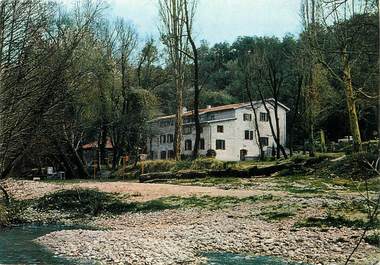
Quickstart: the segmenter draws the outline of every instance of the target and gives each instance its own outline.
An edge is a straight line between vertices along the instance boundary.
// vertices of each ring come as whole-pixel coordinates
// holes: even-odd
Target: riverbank
[[[78,222],[101,228],[97,231],[83,230],[68,230],[54,232],[38,238],[36,242],[47,247],[56,255],[106,264],[205,264],[206,258],[200,253],[209,252],[223,252],[246,253],[263,256],[275,256],[290,260],[315,264],[343,264],[362,234],[364,223],[347,217],[363,215],[360,195],[340,180],[319,180],[319,186],[309,178],[292,178],[291,186],[282,177],[273,177],[248,180],[244,179],[231,179],[227,182],[214,179],[206,179],[173,185],[163,184],[145,184],[125,182],[85,182],[51,183],[9,180],[7,184],[13,196],[19,199],[25,197],[39,203],[40,208],[27,207],[24,212],[25,220],[41,222],[40,221],[72,224]],[[101,194],[109,194],[111,201],[100,205],[96,212],[86,208],[86,214],[78,214],[79,209],[84,212],[83,205],[69,204],[72,211],[59,210],[49,202],[49,197],[68,193],[58,193],[62,190],[80,191],[78,189],[95,189]],[[379,248],[364,241],[354,256],[350,264],[373,264],[380,255]],[[371,229],[370,233],[375,233],[377,229]]]
[[[116,218],[98,218],[93,224],[110,229],[106,231],[91,231],[79,230],[54,232],[38,239],[39,242],[47,246],[56,254],[74,258],[78,257],[95,259],[105,264],[201,264],[205,261],[198,253],[220,251],[224,252],[247,253],[268,256],[279,256],[288,260],[301,261],[311,264],[342,264],[354,246],[362,231],[348,228],[330,228],[326,229],[316,228],[293,228],[294,220],[289,220],[277,222],[268,222],[255,216],[260,206],[243,205],[225,210],[207,211],[195,209],[185,210],[167,210],[160,212],[141,214],[140,213],[123,215]],[[379,250],[365,243],[360,248],[353,260],[355,264],[373,264]]]

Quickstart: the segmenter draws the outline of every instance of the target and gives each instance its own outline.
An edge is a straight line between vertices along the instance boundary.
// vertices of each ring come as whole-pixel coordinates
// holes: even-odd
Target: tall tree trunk
[[[107,149],[106,151],[107,137],[107,127],[106,125],[102,125],[100,137],[99,152],[100,163],[101,165],[105,165],[106,163],[106,156]]]
[[[276,144],[276,146],[279,146],[280,148],[280,150],[283,154],[284,158],[287,158],[287,155],[278,138],[274,129],[274,128],[271,116],[270,111],[266,104],[266,102],[264,98],[263,94],[259,88],[259,94],[264,107],[267,113],[270,127],[272,135],[273,138]]]
[[[188,9],[188,5],[187,0],[184,1],[185,22],[187,34],[187,37],[190,43],[193,55],[192,60],[193,58],[194,65],[193,74],[194,74],[193,78],[194,92],[194,103],[193,107],[194,111],[194,118],[196,133],[194,146],[193,151],[193,159],[196,159],[198,157],[199,149],[200,138],[201,128],[199,116],[199,98],[200,94],[199,83],[199,66],[198,53],[197,48],[192,36],[191,27],[190,22],[191,24],[191,19],[189,15]]]
[[[86,168],[83,163],[83,161],[76,150],[74,149],[72,145],[69,144],[69,148],[72,154],[72,161],[75,165],[77,168],[78,177],[77,175],[76,177],[82,178],[86,178],[86,179],[90,178],[89,174]]]
[[[199,72],[198,61],[198,57],[195,45],[194,45],[193,49],[194,53],[194,117],[196,134],[193,153],[193,159],[195,159],[198,157],[201,129],[200,121],[199,116],[199,97],[200,93],[199,84]]]
[[[70,178],[75,178],[76,176],[75,171],[72,167],[70,163],[70,161],[67,157],[64,151],[62,148],[61,144],[55,141],[54,143],[58,152],[59,160],[60,161],[62,162],[67,174]]]
[[[113,153],[112,164],[112,170],[116,170],[117,166],[118,156],[118,151],[116,147],[114,145],[113,149]]]
[[[314,142],[315,144],[314,135],[314,123],[311,119],[310,123],[309,140],[309,156],[311,157],[315,157],[315,146]]]
[[[290,156],[293,156],[293,139],[295,123],[296,123],[298,116],[298,111],[301,95],[302,86],[303,82],[303,78],[301,75],[298,80],[297,88],[297,92],[295,104],[293,109],[294,113],[290,126],[289,137],[289,148]]]
[[[277,99],[275,99],[274,110],[275,121],[276,131],[276,136],[278,140],[278,143],[280,143],[280,144],[277,144],[276,149],[276,155],[277,159],[280,159],[280,152],[282,144],[281,143],[280,130],[279,124],[278,109],[278,103]],[[282,152],[284,153],[284,157],[287,158],[286,152]]]
[[[0,185],[0,192],[1,190],[4,196],[4,199],[6,206],[9,206],[10,202],[10,197],[7,191],[4,187]]]
[[[176,161],[181,160],[181,148],[182,134],[183,118],[182,120],[183,112],[183,93],[182,84],[181,86],[182,81],[178,78],[177,77],[175,81],[176,85],[176,89],[177,107],[176,116],[175,127],[174,142],[173,140],[174,157]]]
[[[345,88],[346,96],[346,100],[347,108],[349,116],[350,129],[353,140],[353,151],[358,152],[362,151],[362,144],[360,131],[354,96],[353,91],[352,81],[351,70],[347,53],[346,48],[344,48],[341,55],[342,60],[343,64],[343,79]]]
[[[183,95],[184,79],[184,75],[183,62],[181,52],[182,44],[181,46],[182,34],[182,30],[181,25],[184,21],[180,21],[179,12],[181,6],[177,6],[177,0],[171,0],[171,19],[173,36],[174,40],[173,48],[173,61],[175,69],[174,76],[175,79],[176,97],[177,104],[175,130],[173,145],[174,153],[175,160],[181,160],[181,143],[182,139],[183,113]]]
[[[257,138],[256,140],[258,144],[259,148],[260,155],[259,156],[260,160],[263,160],[264,158],[264,154],[262,142],[260,141],[261,137],[260,131],[259,128],[257,114],[256,109],[253,104],[253,100],[250,89],[249,88],[249,82],[247,77],[246,76],[245,83],[246,90],[250,103],[250,104],[254,114],[254,119],[255,127]]]

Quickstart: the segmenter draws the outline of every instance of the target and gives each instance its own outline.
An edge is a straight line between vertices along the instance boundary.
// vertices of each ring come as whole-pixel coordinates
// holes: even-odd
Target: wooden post
[[[96,178],[96,174],[97,164],[97,160],[94,160],[93,163],[93,174],[94,180]]]

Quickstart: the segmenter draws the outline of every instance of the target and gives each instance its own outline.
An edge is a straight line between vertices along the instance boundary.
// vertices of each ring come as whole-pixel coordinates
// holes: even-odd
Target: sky
[[[216,43],[225,41],[232,43],[239,36],[276,36],[281,38],[288,33],[296,35],[301,31],[299,10],[300,6],[300,0],[199,0],[195,21],[195,36],[198,41],[205,40],[212,45]],[[154,37],[158,37],[158,26],[159,22],[158,9],[158,0],[108,0],[110,8],[109,15],[111,16],[124,18],[135,26],[139,34],[140,38]],[[72,0],[64,0],[63,1],[69,2]]]

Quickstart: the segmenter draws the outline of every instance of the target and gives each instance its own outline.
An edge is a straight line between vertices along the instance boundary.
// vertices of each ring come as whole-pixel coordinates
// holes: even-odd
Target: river
[[[45,226],[19,226],[6,229],[0,231],[0,264],[24,264],[47,265],[66,265],[73,264],[72,260],[70,261],[58,256],[56,256],[42,246],[32,241],[33,240],[48,233],[59,230],[66,229],[74,229],[79,227],[62,226],[56,225],[47,225]],[[278,258],[249,256],[245,255],[240,255],[229,253],[208,253],[204,256],[208,257],[208,265],[290,265],[300,264],[298,263],[290,263]],[[74,264],[93,264],[75,261]]]

